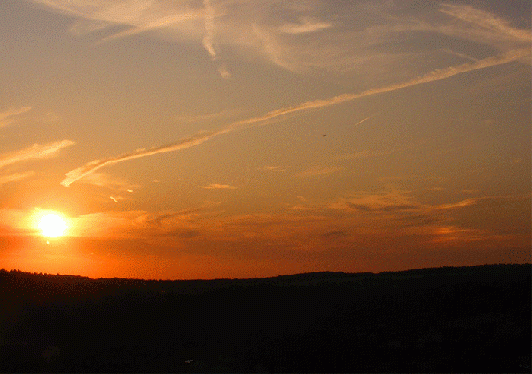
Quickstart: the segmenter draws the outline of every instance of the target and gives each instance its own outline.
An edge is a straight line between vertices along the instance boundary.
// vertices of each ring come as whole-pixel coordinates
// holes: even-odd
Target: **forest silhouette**
[[[381,273],[309,273],[260,279],[171,280],[154,280],[107,278],[93,279],[79,276],[0,270],[0,371],[7,372],[393,372],[530,372],[531,352],[531,265],[501,264],[469,267],[449,267]]]

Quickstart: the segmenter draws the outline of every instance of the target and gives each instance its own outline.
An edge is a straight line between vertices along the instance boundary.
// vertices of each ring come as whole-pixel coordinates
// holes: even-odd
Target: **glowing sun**
[[[50,213],[42,216],[39,220],[37,227],[41,230],[41,234],[46,237],[59,237],[63,236],[67,228],[66,221],[59,215],[54,213]]]

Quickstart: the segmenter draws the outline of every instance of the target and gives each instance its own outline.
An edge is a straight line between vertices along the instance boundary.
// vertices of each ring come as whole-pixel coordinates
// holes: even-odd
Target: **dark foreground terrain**
[[[128,279],[93,279],[80,277],[0,271],[0,371],[7,372],[225,372],[530,372],[531,352],[531,264],[428,269],[391,273],[313,273],[264,279],[195,281],[151,281]]]

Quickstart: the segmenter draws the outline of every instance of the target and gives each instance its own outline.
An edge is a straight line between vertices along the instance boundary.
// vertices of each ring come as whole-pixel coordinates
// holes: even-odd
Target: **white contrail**
[[[369,116],[354,124],[351,126],[357,126],[365,122],[373,117],[374,116]]]
[[[444,79],[463,73],[509,63],[530,55],[531,51],[527,49],[519,49],[510,51],[501,55],[487,58],[473,62],[436,70],[417,78],[401,83],[368,90],[355,94],[345,94],[322,100],[309,101],[296,106],[283,108],[269,112],[262,116],[240,121],[233,123],[222,129],[214,132],[200,133],[183,140],[163,146],[139,150],[103,160],[92,161],[67,173],[61,184],[67,187],[81,178],[105,166],[129,160],[183,149],[198,145],[214,137],[231,132],[238,129],[260,126],[275,118],[302,111],[322,108],[356,100],[360,98],[393,91],[421,84]]]

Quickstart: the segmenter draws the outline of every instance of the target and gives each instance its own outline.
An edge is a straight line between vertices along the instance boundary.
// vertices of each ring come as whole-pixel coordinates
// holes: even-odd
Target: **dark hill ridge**
[[[530,372],[531,332],[531,264],[518,265],[492,265],[469,267],[451,267],[379,273],[309,273],[260,279],[231,279],[166,281],[116,278],[94,279],[84,277],[0,271],[0,371],[11,372],[96,372],[387,372],[391,371],[414,372]]]

